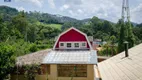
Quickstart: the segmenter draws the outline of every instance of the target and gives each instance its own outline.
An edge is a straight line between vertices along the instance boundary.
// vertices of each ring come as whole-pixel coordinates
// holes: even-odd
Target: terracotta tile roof
[[[125,57],[125,52],[123,52],[119,54],[104,61],[98,64],[99,69],[102,79],[103,80],[142,80],[142,44],[138,45],[130,49],[129,50],[129,57]]]
[[[48,50],[43,50],[32,53],[22,56],[18,57],[17,60],[16,64],[20,65],[33,64],[41,64],[41,63],[46,55],[52,50],[50,49],[46,49]]]

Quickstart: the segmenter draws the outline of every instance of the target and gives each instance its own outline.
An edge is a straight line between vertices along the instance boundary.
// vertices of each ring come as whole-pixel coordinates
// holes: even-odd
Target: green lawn
[[[39,22],[35,23],[38,25],[43,25],[53,27],[58,29],[61,30],[62,25],[60,24],[46,24]]]
[[[57,28],[57,29],[61,30],[61,26],[63,25],[59,24],[47,24],[48,26]]]

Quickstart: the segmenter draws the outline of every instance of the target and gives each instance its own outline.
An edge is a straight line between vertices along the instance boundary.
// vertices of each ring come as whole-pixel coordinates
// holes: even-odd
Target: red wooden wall
[[[84,35],[73,29],[71,29],[71,30],[61,36],[60,37],[57,43],[55,48],[59,48],[59,42],[71,42],[82,41],[86,41],[87,43],[86,37]],[[87,44],[87,48],[89,48],[88,42]]]

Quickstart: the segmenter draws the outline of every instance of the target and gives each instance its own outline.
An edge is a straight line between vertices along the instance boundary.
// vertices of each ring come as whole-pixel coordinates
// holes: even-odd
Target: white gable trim
[[[92,47],[90,43],[86,34],[77,29],[73,27],[72,27],[67,30],[61,33],[58,37],[54,45],[53,50],[55,50],[55,48],[61,36],[69,31],[73,29],[78,32],[85,36],[86,39],[91,50],[92,50]]]

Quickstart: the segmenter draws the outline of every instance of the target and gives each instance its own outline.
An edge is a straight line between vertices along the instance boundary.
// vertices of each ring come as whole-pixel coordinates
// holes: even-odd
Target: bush
[[[24,67],[25,74],[24,72],[25,77],[29,80],[35,80],[36,73],[37,75],[39,70],[40,70],[40,66],[35,64],[31,64],[33,65],[28,65],[24,66],[25,68]]]
[[[14,50],[13,46],[8,45],[4,43],[0,43],[0,80],[3,80],[7,75],[11,73],[15,65],[15,57],[14,53],[15,49]]]
[[[36,52],[38,49],[36,45],[36,43],[35,45],[34,43],[30,45],[30,47],[29,51],[32,52]]]

